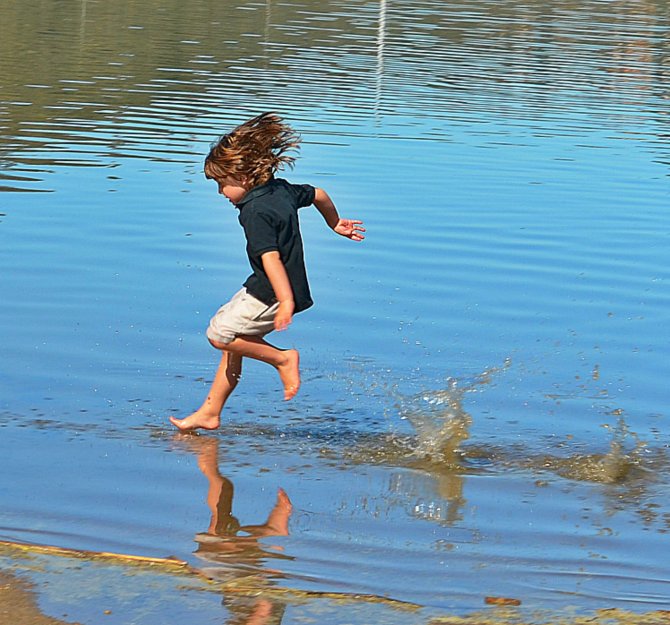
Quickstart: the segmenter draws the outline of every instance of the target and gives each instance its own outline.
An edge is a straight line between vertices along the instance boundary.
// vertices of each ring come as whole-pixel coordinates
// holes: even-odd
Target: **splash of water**
[[[568,479],[596,482],[606,484],[613,484],[620,483],[631,477],[632,473],[643,467],[643,455],[646,445],[630,430],[622,416],[612,430],[613,434],[609,449],[606,453],[598,454],[577,454],[567,457],[544,456],[528,460],[532,468],[548,470]],[[630,449],[630,440],[634,441],[634,447]]]
[[[346,454],[355,462],[372,462],[419,469],[427,472],[437,479],[447,479],[473,471],[505,469],[530,471],[534,473],[551,473],[567,479],[605,484],[638,484],[649,480],[652,472],[648,469],[650,452],[646,443],[630,430],[621,414],[617,423],[608,427],[613,435],[606,452],[586,454],[562,447],[563,453],[541,453],[529,454],[527,446],[505,447],[467,443],[474,418],[466,410],[466,395],[481,390],[482,386],[492,383],[497,374],[511,366],[509,358],[501,367],[491,368],[471,378],[462,380],[447,378],[444,388],[407,395],[400,394],[397,384],[390,386],[387,382],[374,387],[387,397],[393,397],[393,408],[384,412],[400,417],[411,426],[412,433],[375,434],[359,438],[357,446]],[[668,464],[663,461],[659,464],[664,467]]]
[[[460,466],[461,444],[469,438],[469,429],[473,419],[463,407],[463,396],[468,391],[467,387],[459,387],[456,380],[449,379],[447,388],[441,391],[425,392],[403,400],[398,406],[401,417],[409,422],[416,434],[412,455],[435,462],[437,461],[454,468]]]
[[[409,397],[396,396],[396,407],[401,417],[409,422],[416,435],[411,453],[416,458],[439,464],[445,469],[455,470],[462,467],[462,445],[469,437],[469,432],[473,417],[464,409],[464,398],[466,394],[476,391],[479,386],[490,383],[492,377],[501,368],[491,368],[483,372],[461,386],[455,378],[447,378],[445,389],[434,391],[425,391]],[[510,365],[509,360],[504,363],[504,369]]]

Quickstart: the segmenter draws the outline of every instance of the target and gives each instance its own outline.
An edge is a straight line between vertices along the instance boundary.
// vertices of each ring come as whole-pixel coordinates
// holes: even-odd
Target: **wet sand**
[[[37,606],[37,598],[31,584],[9,573],[0,571],[0,622],[5,624],[36,625],[74,625],[75,621],[65,621],[44,615]]]
[[[488,597],[481,607],[466,614],[455,614],[374,596],[345,593],[305,592],[263,584],[256,578],[229,580],[225,582],[209,579],[206,571],[188,567],[174,567],[169,561],[161,562],[110,554],[81,553],[43,546],[15,545],[3,544],[0,550],[0,624],[7,625],[112,625],[132,623],[136,625],[170,624],[183,622],[250,623],[297,625],[318,622],[324,625],[339,625],[345,622],[358,625],[521,625],[670,625],[670,610],[658,610],[640,613],[604,607],[588,613],[576,613],[567,607],[559,612],[527,609],[521,600],[505,597]]]
[[[9,564],[9,568],[22,570],[21,575],[0,570],[0,624],[7,625],[94,625],[101,622],[111,625],[130,622],[143,624],[180,622],[170,610],[169,601],[173,595],[180,595],[184,605],[180,612],[189,622],[209,622],[213,615],[217,622],[237,622],[236,617],[245,616],[251,619],[239,622],[296,624],[318,622],[324,625],[336,625],[345,622],[355,625],[366,625],[372,622],[385,625],[669,625],[670,611],[660,610],[639,614],[617,609],[602,609],[586,615],[554,614],[533,612],[526,613],[516,606],[506,606],[502,600],[500,606],[485,607],[468,615],[435,614],[407,605],[387,605],[381,597],[377,602],[374,598],[353,595],[348,597],[307,596],[287,596],[279,599],[277,591],[238,593],[229,588],[221,601],[220,588],[213,588],[203,594],[202,588],[185,589],[178,578],[173,576],[169,588],[162,588],[150,598],[140,593],[133,597],[132,589],[137,581],[131,574],[126,577],[125,588],[115,590],[126,596],[126,605],[121,609],[106,609],[100,597],[104,590],[82,593],[77,590],[77,574],[61,570],[57,575],[66,577],[59,582],[73,585],[72,596],[62,598],[74,613],[87,615],[72,621],[65,612],[63,620],[44,614],[38,606],[38,600],[48,581],[38,585],[25,580],[31,575],[20,557]],[[166,605],[163,609],[146,609],[147,601],[152,605]],[[112,572],[113,566],[105,566],[107,574]],[[212,606],[219,612],[218,618],[211,611]],[[290,606],[291,617],[283,619]],[[231,612],[226,619],[226,609]]]

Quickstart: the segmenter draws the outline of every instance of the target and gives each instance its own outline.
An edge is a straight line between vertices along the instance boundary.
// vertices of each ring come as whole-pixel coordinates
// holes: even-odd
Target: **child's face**
[[[236,204],[242,199],[247,192],[247,190],[243,182],[233,178],[229,177],[221,179],[216,179],[218,187],[218,193],[225,196],[231,203]]]

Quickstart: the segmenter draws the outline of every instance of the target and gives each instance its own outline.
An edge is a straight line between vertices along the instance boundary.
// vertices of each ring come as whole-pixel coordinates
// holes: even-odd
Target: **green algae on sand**
[[[618,609],[601,609],[587,615],[577,616],[551,616],[547,614],[537,613],[532,616],[521,617],[519,613],[515,610],[505,608],[469,615],[464,617],[450,616],[443,616],[430,619],[426,625],[670,625],[670,610],[659,610],[641,614]]]

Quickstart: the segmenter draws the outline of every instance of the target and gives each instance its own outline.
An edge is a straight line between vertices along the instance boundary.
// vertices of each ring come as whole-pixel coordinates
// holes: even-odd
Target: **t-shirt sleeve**
[[[294,193],[296,204],[298,208],[308,206],[313,204],[315,196],[315,187],[308,184],[295,184],[291,186]]]
[[[249,253],[254,256],[259,256],[269,251],[279,250],[277,234],[277,229],[270,214],[259,212],[251,219],[245,219],[242,223],[245,233],[247,241],[247,245]]]

